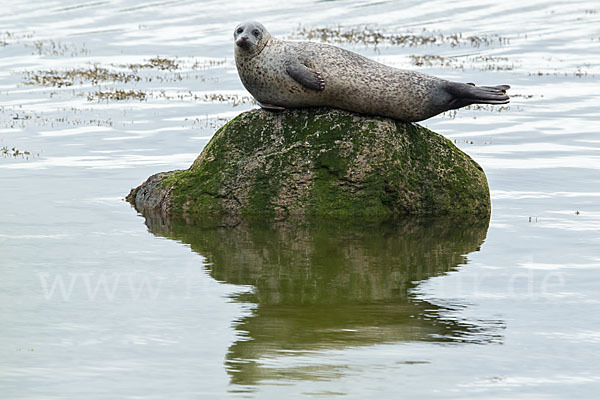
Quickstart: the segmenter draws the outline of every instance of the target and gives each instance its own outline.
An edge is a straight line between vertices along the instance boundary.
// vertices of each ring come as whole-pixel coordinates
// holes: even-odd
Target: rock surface
[[[386,217],[403,214],[480,214],[489,215],[491,207],[487,180],[481,167],[447,139],[421,126],[380,117],[365,116],[334,109],[292,109],[277,113],[257,109],[243,113],[219,129],[189,169],[155,174],[126,197],[139,211],[160,210],[163,214],[267,216],[282,217],[289,215]]]

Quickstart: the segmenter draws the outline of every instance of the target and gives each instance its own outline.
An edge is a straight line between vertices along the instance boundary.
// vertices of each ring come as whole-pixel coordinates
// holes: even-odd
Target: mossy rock
[[[335,109],[317,108],[292,110],[276,113],[258,109],[243,113],[219,129],[189,169],[155,174],[126,197],[139,211],[160,209],[164,214],[259,216],[285,217],[291,215],[355,217],[387,217],[403,214],[476,214],[489,215],[491,206],[487,180],[481,167],[449,140],[421,126],[381,117],[365,116]]]

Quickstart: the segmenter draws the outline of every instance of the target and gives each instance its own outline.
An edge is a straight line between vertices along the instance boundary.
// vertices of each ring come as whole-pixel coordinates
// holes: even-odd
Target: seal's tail
[[[509,85],[487,86],[476,86],[472,83],[465,84],[456,82],[448,82],[447,91],[455,97],[450,103],[450,109],[455,109],[473,104],[504,104],[509,103],[510,99],[506,92],[510,87]]]

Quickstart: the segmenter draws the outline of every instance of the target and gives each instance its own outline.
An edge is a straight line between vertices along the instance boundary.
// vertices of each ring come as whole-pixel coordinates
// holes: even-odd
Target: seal
[[[311,42],[285,41],[272,37],[262,24],[252,21],[239,24],[234,31],[236,67],[243,84],[263,108],[277,110],[288,108],[317,107],[333,107],[364,114],[388,117],[403,121],[414,122],[426,119],[448,110],[456,109],[473,104],[507,104],[510,98],[505,92],[511,87],[507,85],[489,86],[476,86],[472,83],[452,82],[422,73],[390,67],[339,47]]]

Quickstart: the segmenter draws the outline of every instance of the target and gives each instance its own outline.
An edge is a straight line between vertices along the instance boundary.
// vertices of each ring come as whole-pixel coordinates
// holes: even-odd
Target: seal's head
[[[236,51],[251,56],[255,55],[261,52],[264,47],[267,43],[271,36],[264,26],[257,22],[252,21],[239,24],[235,29],[234,36]]]

